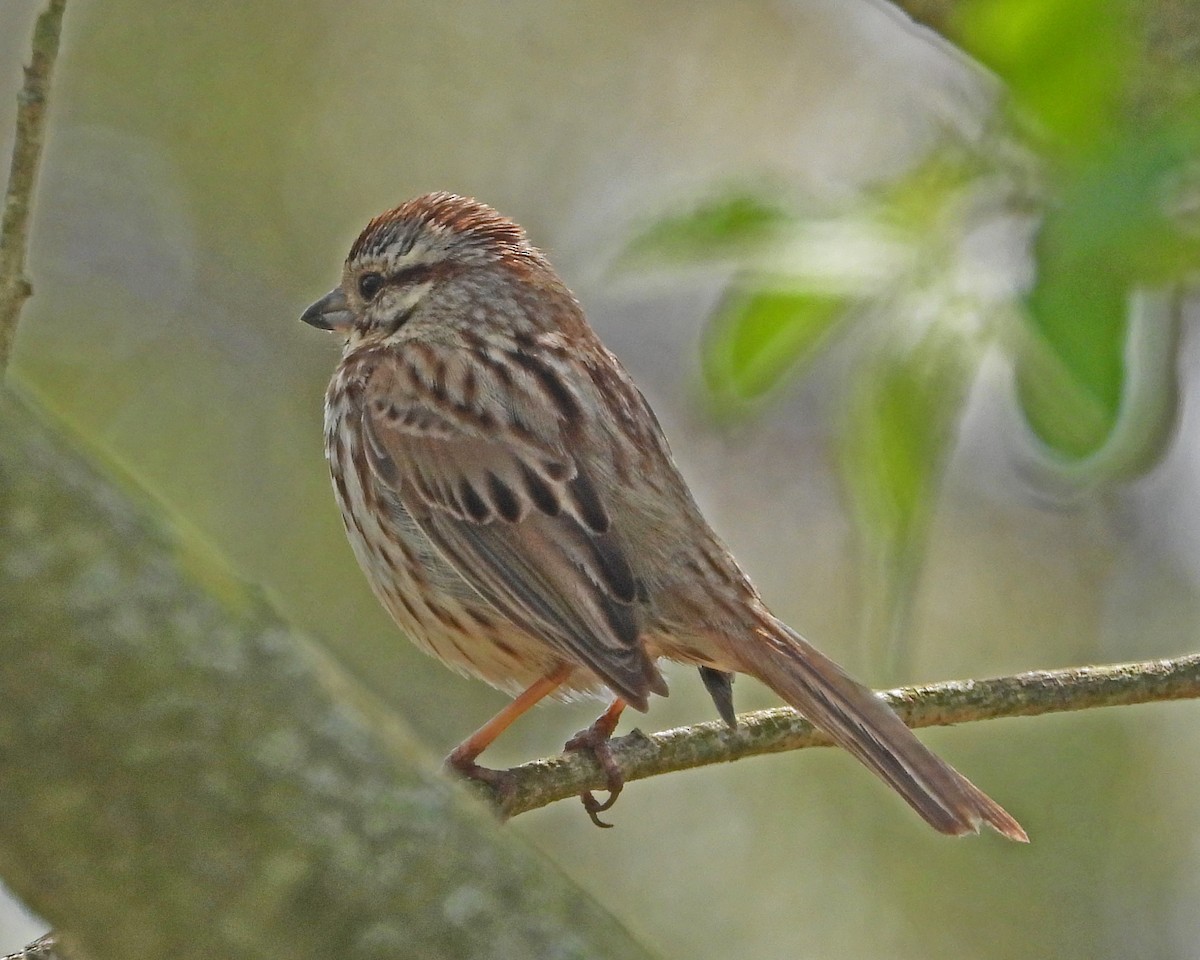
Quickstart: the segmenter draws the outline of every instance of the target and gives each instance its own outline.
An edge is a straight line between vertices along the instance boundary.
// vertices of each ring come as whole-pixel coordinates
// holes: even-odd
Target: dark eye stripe
[[[415,264],[399,270],[388,276],[389,283],[397,285],[417,284],[432,278],[437,266],[433,264]]]
[[[360,276],[358,282],[359,295],[366,301],[372,301],[385,286],[402,286],[419,284],[434,277],[437,271],[437,264],[415,264],[387,275],[372,271]]]

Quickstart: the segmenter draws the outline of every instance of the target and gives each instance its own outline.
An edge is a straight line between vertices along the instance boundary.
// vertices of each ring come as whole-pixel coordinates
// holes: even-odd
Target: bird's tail
[[[747,669],[836,742],[860,760],[901,795],[931,826],[943,833],[954,835],[977,833],[982,822],[1014,841],[1028,842],[1028,836],[1013,817],[923,744],[878,695],[850,677],[835,663],[784,624],[772,617],[760,632],[762,642],[744,645],[739,651]]]

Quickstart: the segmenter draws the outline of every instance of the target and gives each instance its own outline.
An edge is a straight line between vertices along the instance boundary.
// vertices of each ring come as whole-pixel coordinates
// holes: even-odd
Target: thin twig
[[[1200,697],[1200,658],[1200,654],[1167,660],[1033,672],[992,679],[956,681],[893,690],[882,694],[910,727],[942,726],[1005,717],[1026,717],[1050,713]],[[637,730],[612,742],[613,753],[628,782],[677,771],[771,753],[831,744],[829,740],[788,707],[741,715],[735,731],[716,721],[646,735]],[[606,778],[590,753],[575,753],[526,763],[508,770],[508,785],[503,799],[491,788],[481,786],[503,816],[514,816],[587,791],[605,789]]]
[[[31,207],[45,133],[46,107],[52,71],[57,54],[66,0],[51,0],[37,20],[33,39],[31,64],[25,70],[24,83],[18,97],[18,110],[9,179],[0,226],[0,373],[7,367],[20,312],[24,303],[32,294],[32,285],[25,275],[25,264]]]

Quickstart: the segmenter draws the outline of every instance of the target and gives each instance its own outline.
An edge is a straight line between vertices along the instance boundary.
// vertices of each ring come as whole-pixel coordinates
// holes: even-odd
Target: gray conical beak
[[[301,316],[302,321],[318,329],[345,332],[352,326],[354,317],[344,294],[340,287],[334,289],[307,308]]]

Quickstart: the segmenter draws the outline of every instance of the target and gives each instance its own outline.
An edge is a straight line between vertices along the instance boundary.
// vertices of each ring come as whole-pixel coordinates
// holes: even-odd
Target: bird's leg
[[[537,680],[482,726],[452,750],[445,760],[445,766],[468,778],[485,782],[503,794],[512,789],[505,772],[483,767],[475,762],[479,755],[499,737],[515,720],[548,695],[554,692],[569,676],[572,668],[568,665],[563,665],[551,673]]]
[[[591,726],[579,732],[564,745],[564,751],[586,750],[591,752],[604,773],[607,781],[606,786],[609,796],[603,803],[599,802],[591,791],[584,791],[580,796],[583,806],[594,824],[605,829],[613,825],[599,819],[598,814],[612,808],[624,786],[624,777],[612,753],[610,742],[621,715],[627,704],[619,696]]]

